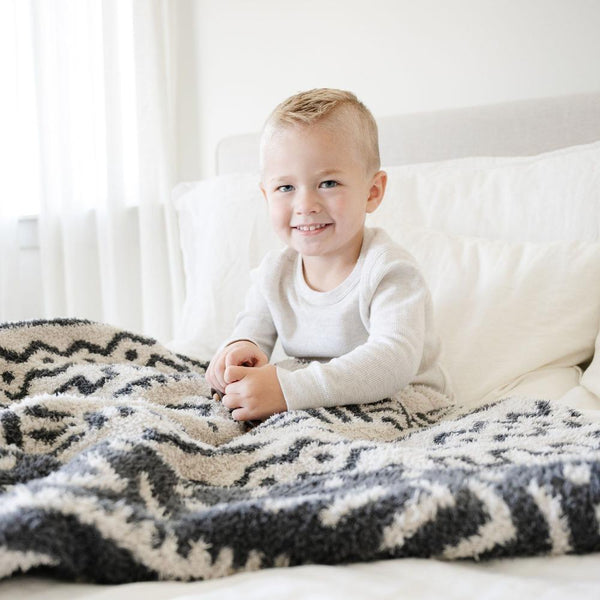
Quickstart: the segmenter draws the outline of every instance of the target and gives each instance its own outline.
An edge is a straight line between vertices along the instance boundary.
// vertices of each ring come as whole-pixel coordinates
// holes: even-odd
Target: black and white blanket
[[[101,582],[219,577],[239,571],[307,563],[339,563],[395,557],[483,558],[600,551],[600,424],[574,410],[542,400],[515,398],[469,412],[447,407],[411,388],[399,399],[365,405],[283,413],[252,429],[231,419],[226,408],[213,399],[203,376],[205,365],[169,351],[154,341],[109,326],[83,321],[61,320],[0,325],[0,577],[39,569],[65,577]]]

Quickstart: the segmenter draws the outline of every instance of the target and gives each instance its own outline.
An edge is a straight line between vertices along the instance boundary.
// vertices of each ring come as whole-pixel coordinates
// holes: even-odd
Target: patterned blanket
[[[374,560],[391,557],[486,558],[538,554],[583,553],[600,550],[600,424],[570,409],[543,400],[512,398],[471,412],[446,406],[413,387],[400,397],[367,405],[282,413],[253,428],[233,421],[224,405],[212,399],[203,375],[206,365],[172,353],[154,341],[105,325],[82,321],[58,320],[0,325],[0,577],[35,570],[75,579],[110,583],[158,579],[204,579],[273,566]]]

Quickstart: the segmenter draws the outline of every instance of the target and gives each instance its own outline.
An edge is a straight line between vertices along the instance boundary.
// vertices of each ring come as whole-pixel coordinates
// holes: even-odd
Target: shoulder
[[[399,244],[392,239],[387,232],[379,228],[366,228],[365,233],[364,265],[363,272],[370,274],[384,276],[389,270],[411,272],[419,272],[418,264],[414,256]]]
[[[254,279],[263,283],[269,283],[273,281],[280,281],[287,273],[292,274],[296,265],[297,257],[297,252],[287,246],[286,248],[269,251],[263,258],[261,262],[254,272]]]
[[[427,283],[418,263],[411,253],[397,243],[382,229],[368,229],[365,240],[367,244],[361,275],[361,294],[365,302],[370,304],[375,296],[383,292],[396,299],[415,294],[421,295],[429,292]]]
[[[384,230],[375,230],[370,241],[361,275],[361,298],[365,307],[369,307],[369,312],[376,305],[379,311],[385,306],[395,312],[400,306],[407,307],[407,302],[420,305],[423,301],[430,302],[430,291],[425,278],[415,258],[405,249],[400,245],[394,242]]]

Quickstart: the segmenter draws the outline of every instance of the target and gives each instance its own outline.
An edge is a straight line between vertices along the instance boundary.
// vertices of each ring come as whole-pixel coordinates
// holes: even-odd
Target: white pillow
[[[386,168],[389,182],[383,203],[368,219],[371,224],[394,230],[398,227],[425,227],[457,234],[518,241],[600,241],[600,142],[591,144],[575,146],[534,156],[493,158],[478,157]]]
[[[561,367],[574,366],[592,356],[600,315],[600,243],[568,242],[540,243],[519,243],[455,236],[431,230],[410,229],[395,235],[395,239],[411,252],[420,264],[432,293],[438,330],[442,339],[444,351],[443,361],[452,379],[457,401],[467,404],[477,403],[498,388],[525,374],[551,365]]]
[[[172,350],[209,361],[226,336],[231,333],[236,315],[243,307],[246,292],[250,284],[250,271],[257,266],[265,253],[270,249],[281,247],[281,243],[271,229],[266,204],[259,189],[258,174],[218,177],[199,182],[179,184],[173,192],[173,201],[178,214],[181,247],[185,274],[186,294],[181,320],[175,331],[175,339],[168,344]]]

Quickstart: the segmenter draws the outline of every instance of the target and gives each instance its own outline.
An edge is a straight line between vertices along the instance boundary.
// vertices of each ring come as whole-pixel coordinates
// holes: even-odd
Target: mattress
[[[353,564],[345,566],[306,566],[238,574],[224,579],[188,583],[168,582],[150,582],[108,586],[61,582],[40,577],[20,577],[0,583],[0,597],[15,600],[133,600],[231,600],[236,599],[255,600],[273,598],[324,600],[339,597],[351,600],[362,598],[402,598],[406,600],[471,599],[486,600],[512,598],[535,598],[539,600],[597,600],[600,588],[600,553],[580,556],[539,557],[497,560],[484,563],[466,562],[454,563],[422,559],[401,559]]]

